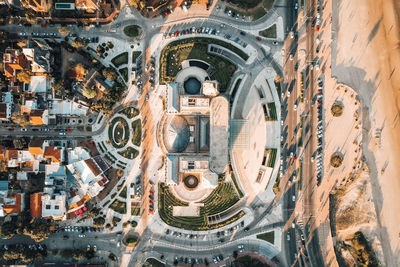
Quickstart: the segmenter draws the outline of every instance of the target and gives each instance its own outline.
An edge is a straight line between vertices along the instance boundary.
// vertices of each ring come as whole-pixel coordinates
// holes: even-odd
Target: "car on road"
[[[297,104],[294,104],[294,111],[298,110],[297,109]]]
[[[257,42],[258,41],[261,41],[263,39],[260,37],[256,37]]]
[[[290,234],[288,232],[287,236],[287,240],[290,241]]]
[[[294,37],[294,32],[292,30],[290,33],[290,38],[293,39]]]
[[[89,244],[86,249],[87,252],[90,251],[91,247]]]
[[[93,251],[96,252],[97,248],[97,246],[95,244],[93,247]]]
[[[296,196],[294,194],[292,197],[292,201],[296,201]]]
[[[243,31],[240,31],[240,35],[245,36],[247,34]]]
[[[293,152],[290,152],[290,158],[293,158],[293,154],[294,156]]]
[[[293,58],[293,54],[290,54],[289,58],[292,62]]]
[[[27,131],[27,129],[26,128],[22,128],[19,130],[23,131]]]
[[[305,239],[303,234],[300,235],[302,241],[306,240]]]
[[[236,14],[235,20],[236,19],[237,21],[240,17],[240,14]]]
[[[59,135],[61,136],[65,136],[67,134],[64,132],[60,132]]]

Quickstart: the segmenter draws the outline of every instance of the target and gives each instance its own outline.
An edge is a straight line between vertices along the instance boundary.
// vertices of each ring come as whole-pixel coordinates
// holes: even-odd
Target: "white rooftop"
[[[53,100],[52,103],[50,110],[49,108],[49,112],[50,114],[61,115],[69,115],[80,116],[84,116],[86,115],[88,111],[88,107],[82,105],[78,103],[68,100]]]
[[[70,164],[78,161],[85,160],[91,158],[90,154],[89,153],[85,148],[81,147],[75,147],[75,148],[69,151],[68,152],[68,164]]]
[[[211,103],[210,120],[210,170],[211,170],[217,173],[222,173],[226,167],[228,163],[228,151],[229,129],[229,104],[226,98],[222,96],[219,96],[212,99]]]
[[[30,92],[39,93],[43,93],[47,92],[47,88],[49,87],[49,81],[46,76],[31,76],[31,80],[30,82],[28,91]]]

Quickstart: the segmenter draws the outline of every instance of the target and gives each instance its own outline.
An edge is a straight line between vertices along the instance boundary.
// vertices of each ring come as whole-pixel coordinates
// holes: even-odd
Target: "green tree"
[[[34,24],[36,23],[38,19],[36,13],[31,10],[33,9],[28,9],[25,14],[25,18],[28,23]]]
[[[115,69],[111,67],[108,67],[102,70],[104,71],[102,73],[104,77],[110,79],[108,80],[112,81],[116,78],[116,74]]]
[[[73,258],[77,260],[80,260],[84,258],[85,256],[85,255],[84,251],[80,250],[79,251],[78,249],[74,251],[73,254]]]
[[[64,27],[59,28],[59,30],[58,30],[61,35],[66,36],[70,33],[70,29],[66,28],[68,27],[62,26]]]
[[[28,114],[19,112],[14,112],[13,114],[12,112],[11,119],[12,121],[17,124],[24,128],[29,124],[29,118]]]
[[[0,227],[0,235],[3,237],[7,238],[11,238],[15,234],[17,229],[17,225],[9,221],[8,222],[4,222]]]
[[[64,80],[62,79],[57,79],[59,80],[55,80],[51,85],[53,89],[56,94],[61,95],[62,93],[62,89],[64,86]]]
[[[27,70],[24,70],[20,71],[17,75],[17,80],[20,82],[29,83],[31,79],[32,73],[31,71]]]
[[[74,39],[71,45],[73,45],[71,46],[77,49],[80,49],[84,47],[86,47],[87,43],[86,41],[81,38],[78,37]]]
[[[105,223],[105,219],[102,217],[96,217],[98,218],[94,218],[93,221],[93,226],[96,227],[102,227]]]
[[[89,210],[87,214],[89,218],[93,218],[99,215],[100,213],[100,209],[98,208],[94,208],[90,210],[90,212]]]
[[[94,98],[97,94],[96,90],[88,87],[84,87],[82,93],[86,98],[90,99]]]

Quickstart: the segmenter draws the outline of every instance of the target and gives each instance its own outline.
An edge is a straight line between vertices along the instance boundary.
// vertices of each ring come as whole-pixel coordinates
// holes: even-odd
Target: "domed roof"
[[[183,152],[186,148],[189,142],[190,133],[188,124],[185,118],[181,116],[173,116],[168,120],[164,129],[164,144],[169,153],[176,153]]]

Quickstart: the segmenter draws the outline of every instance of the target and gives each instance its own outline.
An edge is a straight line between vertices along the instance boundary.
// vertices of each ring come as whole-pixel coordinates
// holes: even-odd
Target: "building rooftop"
[[[211,103],[210,114],[210,169],[218,174],[223,172],[226,167],[228,163],[228,151],[229,129],[229,103],[226,98],[222,96],[219,96],[212,99]]]

